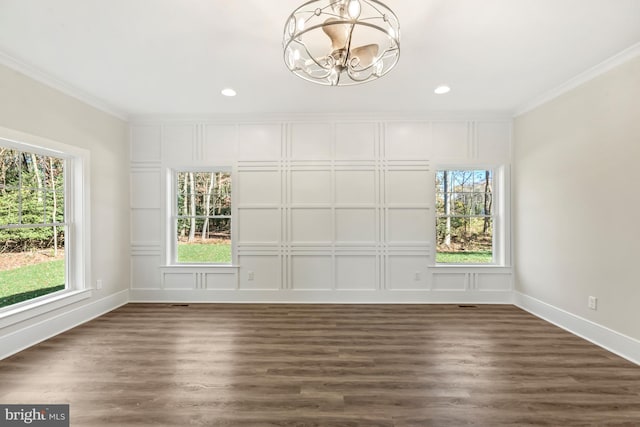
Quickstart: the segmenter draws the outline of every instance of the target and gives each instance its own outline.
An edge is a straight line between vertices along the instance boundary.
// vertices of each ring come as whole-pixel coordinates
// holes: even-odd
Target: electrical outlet
[[[421,279],[421,273],[419,272],[415,272],[414,277],[414,281],[420,281]]]
[[[594,296],[589,296],[588,301],[588,308],[592,310],[597,310],[597,298]]]
[[[96,289],[102,289],[103,285],[103,283],[102,279],[98,279],[96,282]]]
[[[247,275],[248,277],[248,281],[253,281],[254,279],[254,272],[252,271],[248,271]]]

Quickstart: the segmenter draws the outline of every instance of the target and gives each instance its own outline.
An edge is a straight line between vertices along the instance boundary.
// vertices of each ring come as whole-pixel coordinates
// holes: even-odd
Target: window
[[[231,229],[232,224],[231,197],[231,174],[226,171],[193,171],[179,172],[175,173],[176,197],[175,231],[177,246],[176,244],[175,259],[177,263],[195,263],[230,264],[232,260]]]
[[[445,264],[487,264],[494,263],[494,228],[495,224],[494,209],[494,171],[489,169],[475,169],[471,170],[437,170],[436,178],[436,263]]]
[[[0,308],[66,289],[67,285],[65,256],[68,231],[68,224],[65,213],[65,158],[0,146]]]

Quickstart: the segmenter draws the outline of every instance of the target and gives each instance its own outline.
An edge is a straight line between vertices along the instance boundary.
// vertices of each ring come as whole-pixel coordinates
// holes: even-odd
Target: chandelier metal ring
[[[376,0],[312,0],[302,5],[289,16],[285,23],[283,40],[284,60],[290,71],[306,80],[323,85],[338,86],[354,85],[371,81],[387,74],[397,64],[400,53],[400,31],[398,18],[386,5]]]

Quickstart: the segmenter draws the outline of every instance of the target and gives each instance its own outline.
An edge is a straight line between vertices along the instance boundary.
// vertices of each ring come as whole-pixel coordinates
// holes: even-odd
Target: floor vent
[[[478,306],[476,305],[458,305],[459,308],[478,308]]]
[[[171,304],[171,307],[189,307],[189,304]]]

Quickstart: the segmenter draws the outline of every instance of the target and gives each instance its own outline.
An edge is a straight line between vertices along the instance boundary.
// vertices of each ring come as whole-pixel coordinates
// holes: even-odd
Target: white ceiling
[[[286,18],[304,0],[0,0],[0,52],[98,99],[126,115],[252,113],[422,113],[460,111],[511,111],[640,41],[640,0],[384,0],[399,16],[402,32],[400,61],[396,69],[378,81],[353,87],[322,87],[292,76],[284,64],[281,50],[282,32]],[[453,87],[448,95],[435,96],[432,89],[442,82]],[[220,89],[229,86],[238,90],[237,98],[221,97]]]

